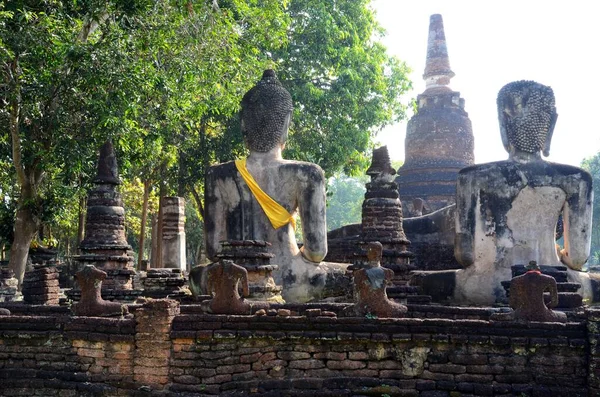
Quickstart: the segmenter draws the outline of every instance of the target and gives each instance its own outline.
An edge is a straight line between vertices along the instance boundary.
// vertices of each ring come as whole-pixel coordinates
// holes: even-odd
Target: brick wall
[[[254,316],[227,316],[178,313],[179,308],[170,301],[154,301],[132,311],[132,318],[114,319],[32,315],[0,317],[0,395],[84,396],[89,395],[253,395],[343,396],[360,395],[454,396],[479,395],[574,396],[600,393],[600,355],[598,345],[600,311],[589,310],[587,320],[562,324],[542,324],[494,323],[484,320],[427,318],[390,319]],[[447,308],[435,314],[449,315],[451,310]],[[414,313],[427,314],[424,306]],[[485,312],[470,314],[483,319]]]
[[[471,394],[480,395],[518,394],[533,395],[587,395],[587,346],[585,325],[580,323],[560,324],[539,324],[534,328],[515,323],[495,324],[479,320],[402,319],[386,320],[315,318],[309,321],[305,318],[182,315],[174,319],[172,335],[174,352],[171,359],[172,391],[221,394],[231,390],[244,390],[249,394],[263,395],[274,390],[285,390],[312,395],[310,389],[325,390],[333,395],[378,394],[435,396]]]

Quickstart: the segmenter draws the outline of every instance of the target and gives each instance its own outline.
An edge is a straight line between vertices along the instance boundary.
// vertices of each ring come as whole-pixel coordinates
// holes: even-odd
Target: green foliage
[[[212,118],[229,117],[236,112],[240,95],[253,81],[252,76],[270,62],[259,48],[275,48],[285,41],[287,18],[283,10],[285,3],[274,0],[206,2],[128,0],[71,2],[22,0],[0,5],[0,70],[3,78],[0,82],[0,161],[12,165],[11,138],[7,131],[15,131],[12,140],[18,143],[20,165],[0,177],[2,185],[19,183],[14,198],[19,197],[41,223],[57,222],[65,207],[78,208],[67,198],[74,198],[94,175],[97,149],[106,138],[113,138],[123,174],[127,180],[138,176],[163,183],[172,190],[177,174],[178,156],[189,147],[200,146],[203,165],[215,157],[210,135],[199,146],[198,129],[216,134],[224,128]]]
[[[110,137],[117,151],[127,209],[129,233],[139,233],[140,181],[155,181],[168,194],[203,193],[203,175],[209,165],[242,156],[244,151],[236,115],[241,97],[259,78],[263,69],[274,68],[295,99],[295,115],[286,157],[319,163],[330,176],[342,169],[351,176],[365,167],[374,134],[385,125],[404,116],[406,106],[398,99],[410,86],[407,67],[387,53],[377,39],[382,33],[367,0],[344,0],[333,3],[327,0],[229,0],[196,2],[175,0],[115,0],[57,1],[14,0],[0,3],[0,192],[3,196],[1,239],[10,240],[11,220],[18,206],[25,207],[58,238],[72,242],[77,230],[79,203],[94,175],[98,147]],[[354,215],[334,221],[339,225],[360,221],[360,212],[344,211]],[[15,160],[13,142],[19,151],[20,162]],[[201,235],[194,236],[197,246],[201,247]],[[331,219],[336,219],[335,210],[329,209]]]
[[[362,205],[364,198],[365,190],[365,185],[369,179],[367,175],[360,177],[350,177],[343,175],[328,179],[327,224],[328,230],[332,230],[347,225],[361,222],[362,210]]]
[[[125,209],[125,224],[128,243],[133,247],[134,251],[139,253],[142,249],[139,245],[139,237],[141,233],[144,187],[143,182],[138,178],[131,178],[123,181],[119,188]],[[148,202],[149,214],[158,209],[158,196],[156,191],[151,191]],[[151,240],[151,218],[149,215],[146,220],[145,238],[147,243]],[[147,250],[148,246],[143,248]]]
[[[407,77],[409,70],[405,64],[387,54],[384,46],[376,40],[382,35],[382,30],[376,21],[369,0],[344,0],[333,2],[325,0],[291,0],[288,9],[291,20],[287,45],[273,54],[273,59],[282,82],[291,93],[296,107],[286,157],[318,163],[325,171],[328,177],[342,170],[348,175],[356,175],[367,167],[373,135],[385,125],[405,117],[406,105],[400,102],[400,96],[410,88],[411,84]]]
[[[590,264],[595,265],[600,264],[600,228],[596,227],[600,224],[600,152],[594,156],[583,160],[581,166],[584,169],[589,172],[592,176],[594,196],[593,209],[593,219],[592,223],[595,227],[592,228],[591,251]]]

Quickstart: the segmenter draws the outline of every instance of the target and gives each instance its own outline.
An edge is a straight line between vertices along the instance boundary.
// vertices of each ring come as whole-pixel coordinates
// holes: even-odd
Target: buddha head
[[[267,152],[279,145],[284,146],[286,139],[293,109],[291,96],[278,80],[274,71],[269,69],[264,71],[262,79],[244,95],[241,104],[241,129],[246,145],[251,151],[262,152]]]
[[[535,154],[539,154],[542,150],[544,156],[548,156],[553,132],[557,117],[554,94],[551,88],[532,81],[521,80],[507,84],[499,91],[497,99],[498,114],[503,145],[508,152],[518,151]]]
[[[382,256],[383,250],[383,245],[379,242],[376,241],[367,243],[367,257],[370,267],[379,267]]]

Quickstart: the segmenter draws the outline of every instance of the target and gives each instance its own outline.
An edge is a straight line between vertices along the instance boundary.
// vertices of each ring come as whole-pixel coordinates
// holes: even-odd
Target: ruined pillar
[[[163,208],[162,247],[161,254],[162,256],[161,267],[168,268],[177,268],[182,270],[186,270],[186,243],[184,226],[185,224],[185,200],[181,197],[162,197],[161,204]]]

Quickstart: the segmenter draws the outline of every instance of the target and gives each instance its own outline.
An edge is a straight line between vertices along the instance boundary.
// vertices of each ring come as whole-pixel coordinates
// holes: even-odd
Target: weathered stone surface
[[[162,217],[162,241],[161,250],[162,256],[161,265],[165,268],[174,268],[186,270],[186,251],[185,244],[186,240],[185,229],[185,199],[181,197],[162,197],[161,204],[163,208]]]
[[[107,274],[91,265],[87,265],[75,275],[77,283],[81,291],[81,298],[78,303],[74,304],[72,309],[74,314],[78,316],[119,316],[127,313],[126,307],[119,303],[113,302],[108,302],[102,299],[101,294],[101,289],[102,281],[106,278]]]
[[[133,287],[132,277],[135,273],[133,269],[133,257],[131,253],[131,247],[127,242],[125,234],[125,212],[120,194],[115,189],[120,183],[116,158],[111,141],[107,141],[100,150],[97,175],[93,181],[96,187],[88,192],[85,236],[79,247],[83,254],[74,258],[83,266],[92,265],[107,273],[107,278],[102,282],[103,297],[107,299],[117,297],[121,300],[133,300],[140,294],[132,294],[126,291],[131,291]],[[70,295],[71,299],[79,300],[79,289],[74,289]]]
[[[208,292],[213,295],[212,299],[203,302],[203,308],[208,312],[218,314],[250,314],[251,310],[251,305],[240,296],[238,290],[238,286],[241,281],[241,287],[243,296],[249,295],[248,280],[248,274],[246,269],[236,264],[229,260],[221,260],[220,262],[211,264],[207,270],[207,284]]]
[[[18,281],[15,276],[13,271],[9,269],[0,268],[0,302],[10,302],[15,300],[18,294]]]
[[[550,276],[542,274],[540,268],[535,261],[531,261],[527,267],[528,271],[524,274],[514,277],[510,284],[510,298],[509,303],[514,312],[494,315],[491,319],[506,320],[550,322],[567,322],[567,317],[565,313],[557,312],[550,309],[554,307],[558,304],[558,297],[557,284],[554,278]],[[548,305],[544,301],[544,292],[550,292],[551,300]]]
[[[145,276],[141,280],[144,290],[144,297],[159,298],[181,299],[191,294],[186,285],[187,277],[185,276],[185,272],[180,268],[152,268],[147,270]]]
[[[26,303],[38,305],[57,305],[59,302],[60,288],[58,279],[59,277],[58,269],[53,265],[44,263],[34,265],[32,270],[27,271],[24,276],[22,289],[23,299]]]

